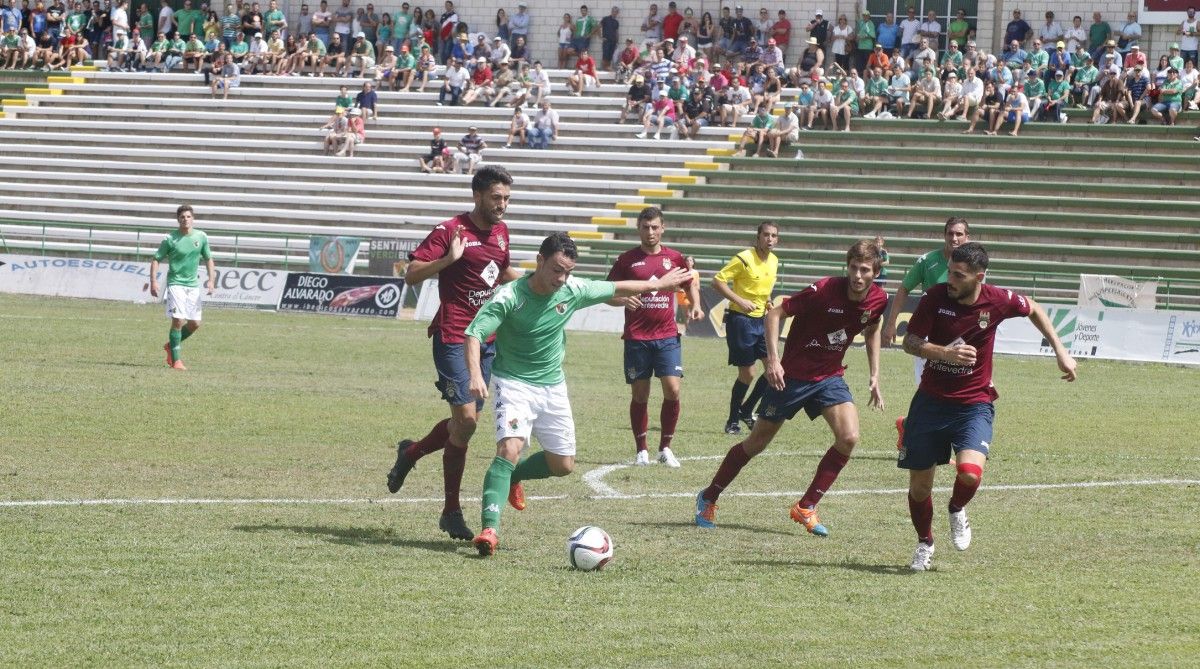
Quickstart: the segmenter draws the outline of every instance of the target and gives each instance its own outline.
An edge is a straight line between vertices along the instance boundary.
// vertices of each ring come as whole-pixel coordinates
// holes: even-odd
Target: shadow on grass
[[[637,526],[667,529],[677,529],[688,528],[703,532],[711,532],[697,527],[693,521],[632,521],[628,523]],[[763,534],[770,534],[784,536],[796,536],[795,533],[762,527],[733,523],[720,523],[719,530],[740,530]]]
[[[911,575],[916,573],[907,566],[890,564],[867,564],[856,562],[822,562],[799,560],[737,560],[733,563],[744,565],[777,568],[799,567],[838,568],[859,572],[889,575]]]
[[[382,545],[449,553],[455,553],[459,547],[469,547],[471,543],[449,539],[433,540],[410,539],[398,536],[391,529],[318,526],[286,525],[239,525],[232,528],[237,531],[254,533],[277,532],[290,532],[307,535],[323,539],[331,543],[350,546]]]
[[[79,360],[78,362],[95,366],[108,367],[148,368],[160,367],[168,370],[168,366],[161,360],[153,362],[143,362],[121,361],[105,360]]]

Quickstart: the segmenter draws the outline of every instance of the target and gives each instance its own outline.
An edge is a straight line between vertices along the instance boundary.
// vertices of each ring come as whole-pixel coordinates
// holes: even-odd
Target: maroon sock
[[[836,480],[840,472],[849,460],[849,456],[843,454],[831,447],[820,461],[813,479],[805,494],[800,501],[801,507],[808,507],[815,506]]]
[[[637,451],[639,452],[647,450],[648,414],[648,404],[631,401],[629,408],[630,424],[634,437]]]
[[[415,462],[424,456],[442,449],[446,444],[449,438],[449,419],[444,419],[435,425],[425,437],[418,441],[414,442],[404,451],[410,461]]]
[[[914,500],[910,493],[908,497],[908,501],[912,523],[917,533],[919,541],[931,544],[933,543],[932,525],[933,513],[933,508],[932,495],[921,501]]]
[[[449,512],[461,509],[459,497],[465,466],[467,448],[457,446],[446,440],[443,455],[443,471],[445,491],[445,504],[443,513]]]
[[[961,510],[973,497],[978,489],[981,482],[982,468],[977,465],[966,463],[961,463],[956,466],[959,473],[974,474],[974,484],[963,483],[961,476],[956,476],[949,505],[950,512],[955,513]]]
[[[750,461],[751,457],[745,450],[743,445],[740,441],[728,451],[710,485],[701,493],[704,499],[715,503],[721,493],[734,479],[745,465]]]
[[[660,413],[661,432],[660,439],[659,450],[670,447],[677,425],[680,413],[680,404],[679,400],[668,400],[664,399],[661,404]]]

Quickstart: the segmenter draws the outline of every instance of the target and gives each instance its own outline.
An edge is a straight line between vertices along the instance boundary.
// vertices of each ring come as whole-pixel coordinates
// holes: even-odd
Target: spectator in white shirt
[[[1064,38],[1065,33],[1060,23],[1055,20],[1055,15],[1053,11],[1047,11],[1045,15],[1046,22],[1040,28],[1039,36],[1044,45],[1053,45],[1059,40]]]
[[[491,51],[490,58],[495,67],[502,63],[509,63],[511,59],[511,49],[508,44],[503,41],[501,37],[498,36],[493,38],[493,47]]]
[[[1072,26],[1065,30],[1061,39],[1065,44],[1067,54],[1074,54],[1079,44],[1086,44],[1088,39],[1087,30],[1082,27],[1082,16],[1074,16],[1072,19]],[[1043,41],[1048,47],[1054,42]]]
[[[527,131],[530,148],[537,149],[548,149],[551,143],[558,138],[559,117],[557,111],[552,109],[550,100],[542,100],[540,109],[535,116],[532,127]]]
[[[461,97],[469,81],[469,73],[453,56],[448,62],[443,76],[444,82],[439,93],[438,106],[445,104],[447,95],[450,95],[450,106],[459,106]]]
[[[533,105],[539,105],[551,92],[551,83],[548,73],[544,70],[540,61],[535,61],[533,69],[530,72],[530,95],[533,96]]]
[[[926,20],[920,24],[920,34],[926,41],[928,46],[932,48],[935,53],[934,56],[936,61],[936,52],[938,49],[942,27],[937,18],[936,11],[930,10],[927,15]]]
[[[911,54],[915,52],[918,48],[920,38],[921,22],[916,16],[914,7],[909,6],[907,13],[907,18],[900,22],[901,40],[901,51],[902,55],[906,60],[910,59]]]

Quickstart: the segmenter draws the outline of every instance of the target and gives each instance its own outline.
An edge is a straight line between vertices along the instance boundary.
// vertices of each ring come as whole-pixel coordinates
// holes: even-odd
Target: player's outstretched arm
[[[869,371],[869,386],[870,394],[869,407],[873,409],[884,410],[885,406],[881,390],[879,372],[879,365],[881,345],[881,335],[882,327],[879,321],[864,329],[865,346]]]
[[[767,382],[776,390],[781,390],[785,387],[784,376],[778,349],[782,322],[785,316],[782,306],[770,308],[764,320],[767,355],[764,361],[764,369]]]
[[[1058,366],[1063,373],[1062,379],[1072,382],[1076,379],[1076,362],[1062,344],[1053,325],[1044,309],[1031,298],[1027,298],[1030,304],[1030,311],[1029,318],[1046,340],[1050,342],[1055,353]]]
[[[632,280],[615,281],[614,299],[634,296],[647,292],[663,290],[675,290],[690,278],[690,274],[687,270],[677,267],[666,273],[663,277],[646,281]]]
[[[473,398],[480,399],[486,399],[488,395],[488,390],[481,371],[480,358],[480,341],[473,336],[469,335],[465,338],[464,355],[469,375],[469,382],[468,389]]]

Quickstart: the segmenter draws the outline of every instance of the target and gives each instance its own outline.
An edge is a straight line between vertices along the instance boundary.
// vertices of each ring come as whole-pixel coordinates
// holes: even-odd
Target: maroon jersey
[[[926,362],[919,387],[921,391],[934,397],[962,404],[993,402],[998,396],[992,384],[992,360],[995,335],[999,323],[1008,318],[1029,316],[1031,308],[1028,299],[1012,291],[986,284],[982,285],[979,297],[973,305],[964,305],[949,297],[946,283],[934,285],[922,298],[908,324],[908,332],[939,346],[965,344],[975,347],[977,352],[974,366],[931,360]]]
[[[461,228],[465,246],[463,257],[440,271],[438,287],[440,302],[439,309],[428,330],[429,337],[438,332],[443,343],[456,344],[465,342],[464,331],[482,305],[489,300],[510,263],[508,230],[505,223],[498,222],[485,232],[476,227],[466,212],[436,226],[410,256],[410,260],[429,262],[442,258],[448,250],[456,228]]]
[[[625,310],[625,324],[622,338],[627,340],[644,341],[678,336],[678,329],[675,320],[676,303],[673,289],[643,293],[640,297],[642,307],[635,310]],[[657,278],[676,267],[686,268],[686,259],[675,250],[662,246],[657,254],[648,254],[638,247],[621,254],[615,262],[607,277],[609,281],[634,280],[649,280]],[[692,284],[690,279],[684,286]]]
[[[786,339],[781,364],[786,378],[812,382],[843,375],[845,367],[842,363],[846,352],[856,336],[868,326],[879,322],[887,304],[887,295],[879,286],[872,284],[861,301],[851,301],[848,295],[848,279],[844,277],[830,277],[819,280],[803,290],[785,299],[781,305],[785,314],[794,318]]]

